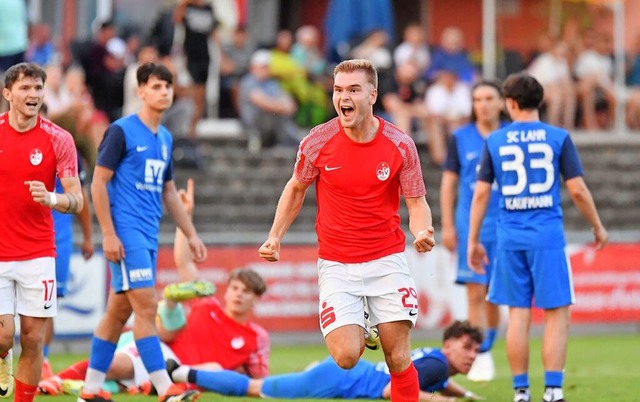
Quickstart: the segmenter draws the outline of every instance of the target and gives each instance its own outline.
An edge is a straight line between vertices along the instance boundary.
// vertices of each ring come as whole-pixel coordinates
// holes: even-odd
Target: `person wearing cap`
[[[259,151],[263,143],[268,144],[278,143],[284,145],[293,145],[298,143],[297,135],[298,128],[295,123],[293,117],[297,109],[294,99],[284,91],[277,80],[270,75],[271,52],[262,49],[255,51],[250,60],[249,72],[241,81],[240,85],[239,108],[240,116],[243,124],[247,130],[249,151],[254,152]]]

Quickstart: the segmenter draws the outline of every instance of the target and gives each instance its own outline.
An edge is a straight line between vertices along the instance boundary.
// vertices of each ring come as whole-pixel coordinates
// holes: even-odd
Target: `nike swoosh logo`
[[[409,313],[410,316],[415,316],[419,313],[415,310],[410,310]]]
[[[342,166],[333,167],[329,167],[327,164],[324,168],[327,172],[336,170],[342,168]]]
[[[465,155],[465,156],[467,160],[472,160],[478,156],[478,153],[476,152],[470,152]]]
[[[45,304],[44,307],[45,310],[47,310],[51,308],[52,306],[52,304]]]
[[[148,149],[148,146],[137,146],[136,148],[137,152],[142,152]]]

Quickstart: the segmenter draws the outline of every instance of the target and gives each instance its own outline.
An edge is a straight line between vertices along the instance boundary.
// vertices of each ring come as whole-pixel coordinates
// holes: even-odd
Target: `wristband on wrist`
[[[57,196],[55,192],[49,192],[49,196],[50,198],[49,203],[49,207],[54,207],[56,204],[57,206]]]

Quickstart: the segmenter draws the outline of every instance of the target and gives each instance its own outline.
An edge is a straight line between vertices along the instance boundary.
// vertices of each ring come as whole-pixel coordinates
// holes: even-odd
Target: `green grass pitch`
[[[640,402],[640,337],[636,334],[624,335],[572,336],[569,345],[569,353],[565,377],[565,397],[570,402]],[[471,383],[461,376],[456,376],[456,380],[476,393],[486,397],[488,402],[512,401],[511,381],[506,359],[503,338],[497,342],[493,354],[497,370],[497,379],[488,383]],[[302,370],[310,362],[324,358],[327,353],[324,345],[303,345],[299,346],[274,346],[272,350],[271,369],[273,374]],[[531,339],[530,377],[533,401],[541,401],[543,389],[543,373],[541,365],[540,351],[541,343],[540,339]],[[80,355],[51,355],[51,361],[55,371],[72,362],[85,357]],[[226,401],[235,402],[257,400],[254,398],[242,398],[224,397],[211,393],[204,393],[198,401]],[[119,394],[112,396],[116,402],[140,402],[158,400],[154,397],[134,396]],[[38,396],[35,401],[50,402],[76,402],[76,396]],[[362,358],[376,362],[383,359],[381,351],[371,351],[367,350]],[[438,341],[426,341],[414,340],[414,346],[437,346]],[[270,401],[280,401],[278,398]]]

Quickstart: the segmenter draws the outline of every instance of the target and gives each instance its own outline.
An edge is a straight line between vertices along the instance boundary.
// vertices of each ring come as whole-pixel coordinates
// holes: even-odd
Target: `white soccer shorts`
[[[18,314],[31,317],[53,317],[57,315],[57,298],[55,268],[55,259],[51,257],[43,257],[30,260],[20,261],[0,262],[0,314]]]

